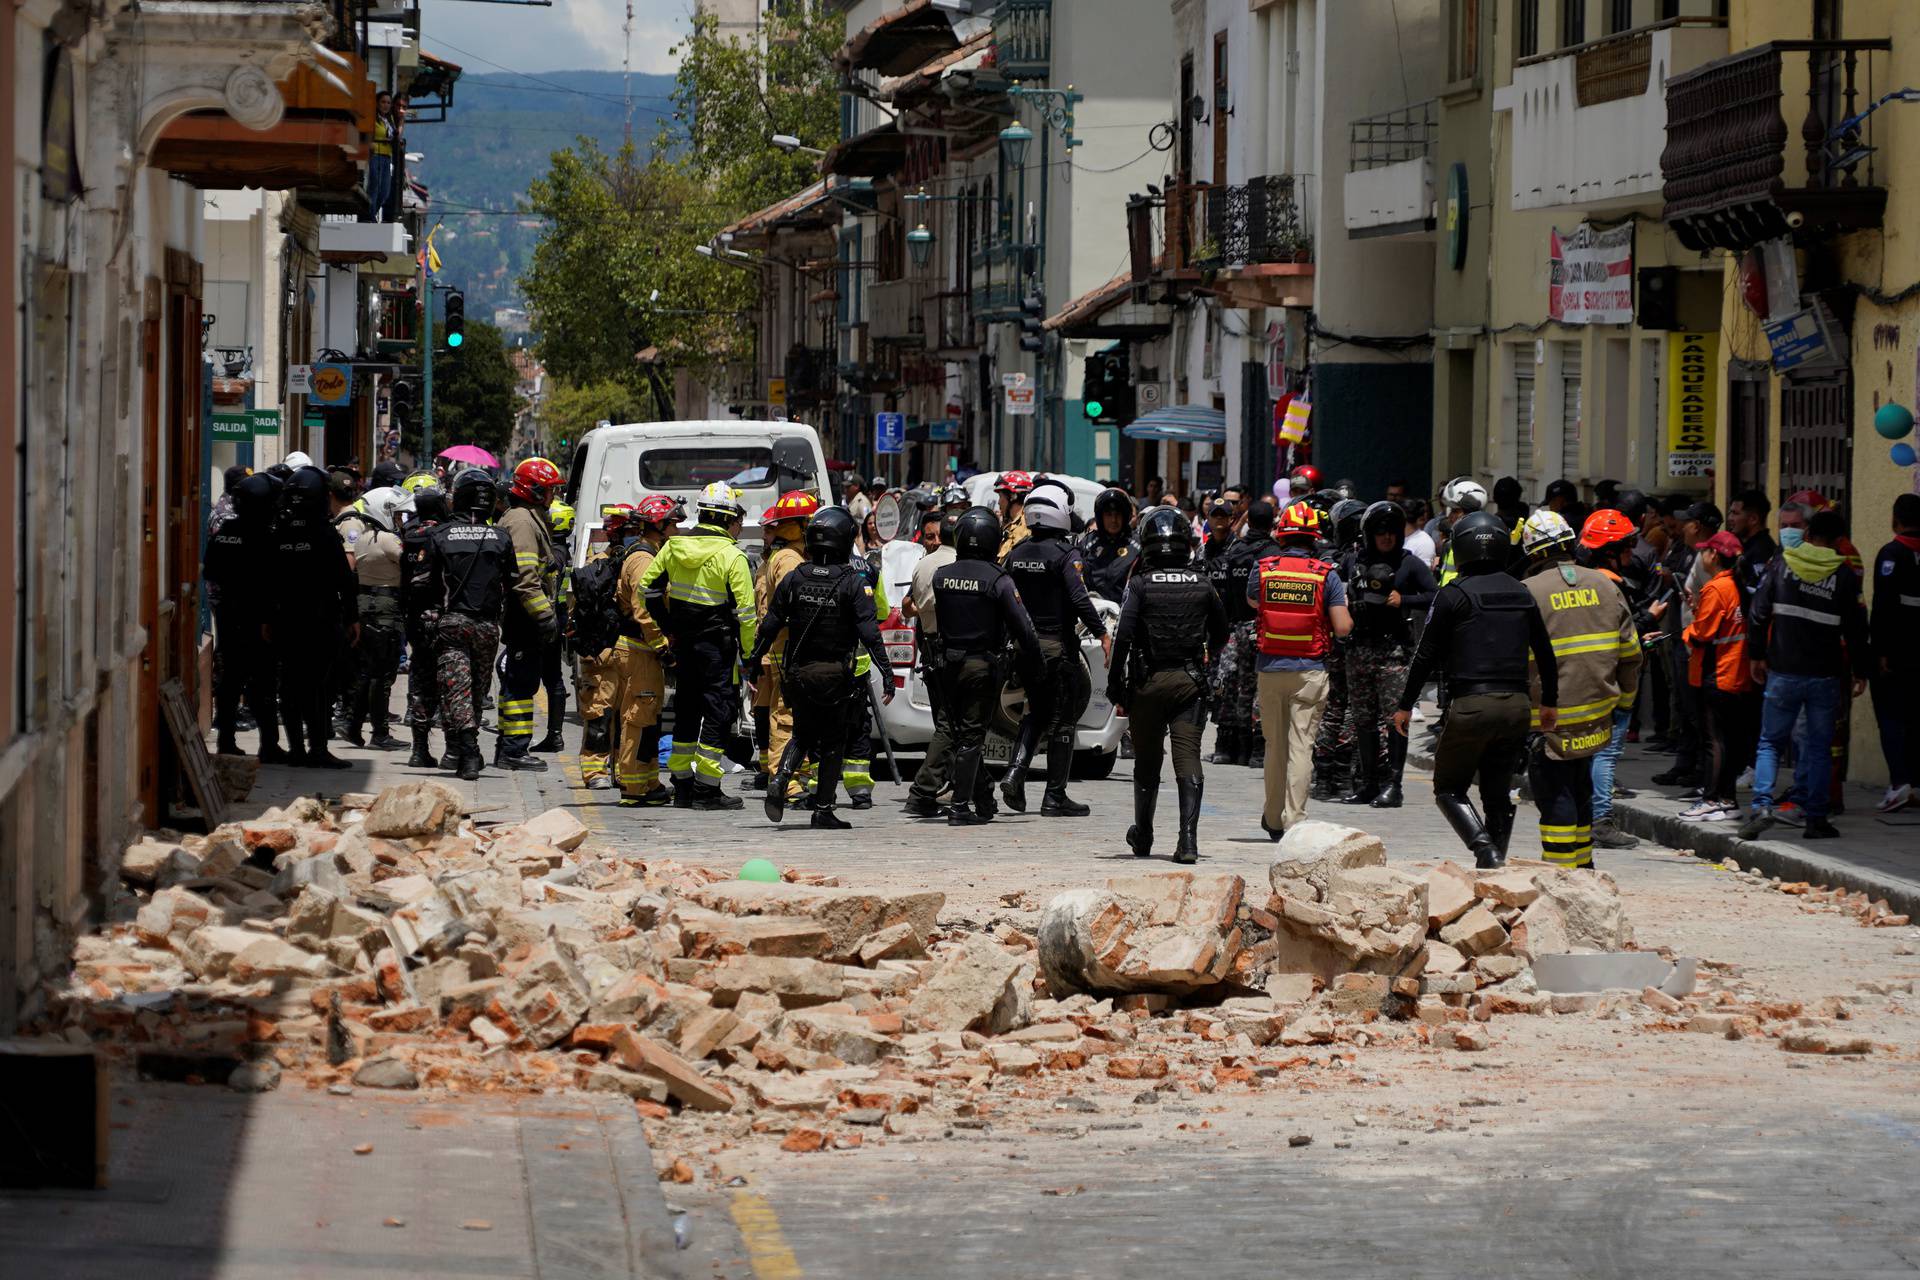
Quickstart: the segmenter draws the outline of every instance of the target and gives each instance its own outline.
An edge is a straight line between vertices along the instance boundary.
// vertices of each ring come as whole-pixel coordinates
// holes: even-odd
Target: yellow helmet
[[[576,514],[575,509],[567,503],[556,499],[549,507],[549,525],[556,534],[567,535],[573,530]]]
[[[425,488],[438,486],[438,480],[432,472],[424,471],[417,471],[405,478],[400,487],[408,493],[416,493]]]

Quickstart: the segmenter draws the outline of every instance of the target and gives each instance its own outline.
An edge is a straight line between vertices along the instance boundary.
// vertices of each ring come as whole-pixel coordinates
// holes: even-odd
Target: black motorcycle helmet
[[[1358,491],[1358,487],[1351,479],[1341,478],[1331,486],[1331,490],[1341,500],[1347,500],[1354,499]]]
[[[294,470],[282,489],[280,507],[286,517],[293,520],[321,520],[327,516],[330,481],[328,473],[316,467],[307,466]]]
[[[939,533],[941,547],[953,547],[955,543],[956,529],[961,516],[959,512],[950,511],[943,517]]]
[[[1334,504],[1326,515],[1329,522],[1333,525],[1335,542],[1341,548],[1349,545],[1360,535],[1362,518],[1367,509],[1366,505],[1354,499],[1344,499]]]
[[[853,517],[844,507],[823,507],[808,521],[804,536],[805,549],[809,560],[817,564],[834,565],[847,564],[850,560],[857,530]]]
[[[254,474],[243,478],[231,488],[234,512],[241,521],[250,524],[267,523],[273,516],[279,485],[265,474]]]
[[[444,520],[448,513],[448,499],[445,491],[437,485],[428,485],[417,489],[413,495],[413,516],[416,521],[437,521]]]
[[[368,485],[369,490],[384,487],[400,487],[407,473],[397,461],[386,460],[376,464],[371,473]]]
[[[1404,541],[1407,525],[1406,513],[1397,503],[1381,500],[1367,507],[1361,521],[1361,531],[1371,546],[1371,540],[1380,533],[1391,533],[1398,539]]]
[[[1322,517],[1324,523],[1335,504],[1342,500],[1342,495],[1332,489],[1322,489],[1297,499],[1314,508]]]
[[[1503,521],[1491,512],[1482,511],[1466,515],[1453,526],[1450,545],[1454,566],[1463,574],[1481,573],[1497,571],[1507,564],[1512,553],[1509,530]]]
[[[452,512],[467,515],[481,521],[491,518],[498,499],[498,487],[493,477],[480,467],[470,467],[459,472],[453,482],[449,505]]]
[[[1637,526],[1643,525],[1649,505],[1648,496],[1637,488],[1621,489],[1615,496],[1615,501],[1608,505],[1619,511]]]
[[[1191,526],[1181,512],[1169,507],[1154,507],[1143,520],[1139,530],[1143,561],[1151,568],[1179,568],[1190,564],[1193,552],[1193,536]]]
[[[1093,506],[1093,525],[1100,534],[1105,535],[1104,517],[1109,511],[1118,514],[1121,518],[1120,535],[1125,536],[1135,514],[1135,507],[1131,498],[1123,491],[1117,488],[1107,488],[1098,495]]]
[[[1000,522],[995,512],[989,508],[976,506],[970,509],[957,519],[955,527],[955,546],[958,559],[990,560],[997,558],[1002,534]]]

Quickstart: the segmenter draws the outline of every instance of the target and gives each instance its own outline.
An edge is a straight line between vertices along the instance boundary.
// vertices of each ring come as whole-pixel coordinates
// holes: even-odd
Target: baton
[[[870,722],[880,738],[887,758],[894,783],[898,786],[903,781],[891,742],[880,714],[880,705],[874,694],[870,674],[857,677],[862,687],[870,713]]]

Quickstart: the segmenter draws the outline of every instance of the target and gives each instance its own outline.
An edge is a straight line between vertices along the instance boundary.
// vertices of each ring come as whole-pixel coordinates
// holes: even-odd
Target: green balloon
[[[1901,440],[1914,429],[1915,421],[1913,413],[1898,403],[1890,402],[1881,406],[1876,412],[1874,422],[1876,431],[1886,439]]]
[[[771,883],[780,881],[781,877],[778,869],[770,860],[755,857],[744,864],[739,874],[739,880],[746,881]]]

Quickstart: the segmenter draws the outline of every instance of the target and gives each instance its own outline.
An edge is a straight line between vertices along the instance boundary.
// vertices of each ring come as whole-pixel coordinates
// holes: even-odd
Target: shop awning
[[[962,43],[946,10],[927,0],[910,0],[906,4],[872,21],[846,43],[836,55],[836,61],[847,70],[872,69],[886,76],[900,76],[915,70],[930,59],[953,51]]]
[[[1227,438],[1226,413],[1222,410],[1200,405],[1178,405],[1151,411],[1125,427],[1122,433],[1127,438],[1202,444],[1225,444]]]

